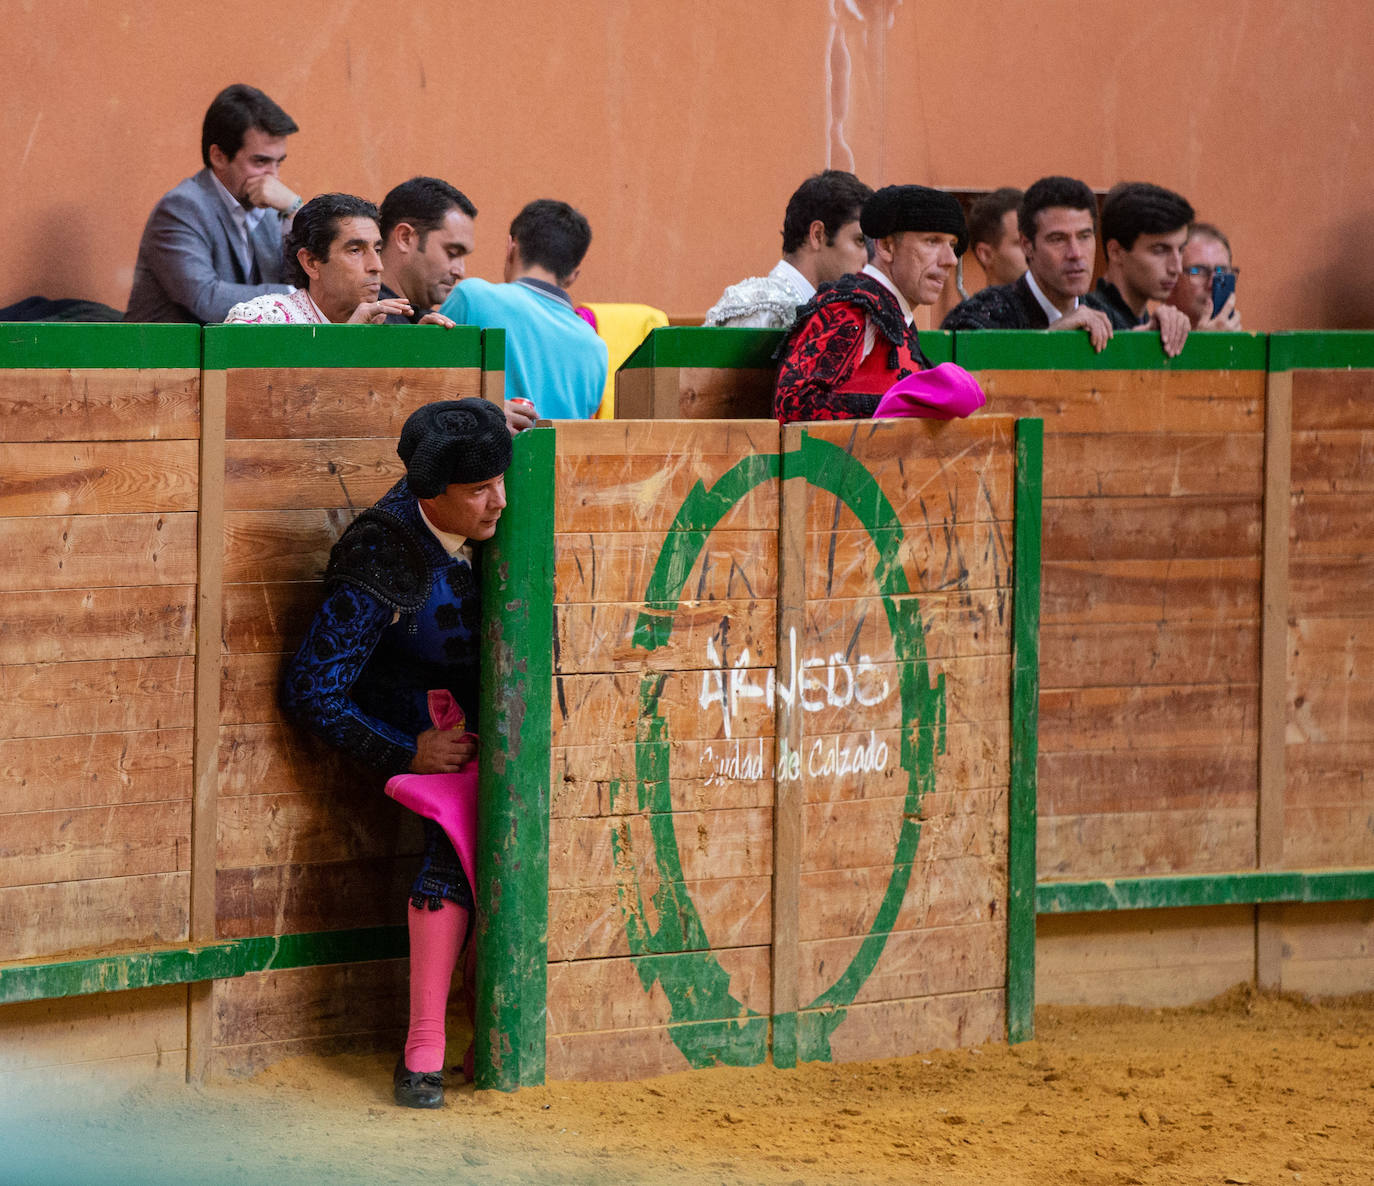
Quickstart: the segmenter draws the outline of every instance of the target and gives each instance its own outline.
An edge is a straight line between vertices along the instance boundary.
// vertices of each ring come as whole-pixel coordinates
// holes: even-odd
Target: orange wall
[[[1374,327],[1374,72],[1368,69],[1374,9],[1366,0],[1236,0],[1206,7],[1182,0],[1090,6],[1054,0],[1023,6],[963,0],[604,0],[516,0],[403,7],[316,0],[230,12],[222,5],[9,0],[0,60],[8,85],[0,124],[0,204],[9,234],[0,264],[0,305],[30,294],[89,297],[124,306],[143,220],[160,195],[199,166],[199,125],[209,98],[231,80],[262,86],[298,120],[284,177],[303,194],[341,188],[378,199],[394,183],[421,171],[448,177],[480,206],[474,274],[498,278],[505,226],[526,199],[564,197],[588,213],[596,237],[576,293],[583,300],[642,300],[677,314],[703,313],[725,284],[772,265],[785,200],[801,177],[827,164],[853,168],[872,184],[913,181],[958,188],[1024,184],[1049,171],[1078,175],[1096,188],[1139,177],[1177,188],[1233,236],[1246,328]]]

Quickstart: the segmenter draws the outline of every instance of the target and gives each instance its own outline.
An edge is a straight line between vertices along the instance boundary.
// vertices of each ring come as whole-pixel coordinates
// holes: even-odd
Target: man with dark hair
[[[382,268],[378,210],[373,203],[352,195],[334,193],[317,196],[297,212],[284,251],[289,278],[297,289],[286,293],[266,293],[231,307],[225,318],[226,323],[251,324],[277,324],[382,323],[389,314],[407,312],[410,303],[398,298],[380,298]]]
[[[1022,250],[1018,224],[1018,209],[1024,194],[1019,188],[1002,187],[980,197],[971,204],[968,214],[969,246],[986,276],[988,286],[1012,284],[1026,272],[1027,264]]]
[[[452,290],[439,312],[461,324],[506,330],[505,398],[532,402],[545,419],[591,418],[601,402],[608,369],[607,346],[578,314],[567,290],[576,279],[592,237],[587,218],[564,201],[540,200],[527,204],[511,223],[504,267],[504,284],[493,284],[478,278],[466,279]]]
[[[862,418],[871,416],[883,394],[898,380],[932,365],[921,350],[914,322],[914,307],[936,303],[968,240],[961,205],[951,194],[917,185],[883,187],[864,204],[860,220],[863,233],[875,242],[875,259],[857,274],[846,275],[821,289],[800,311],[783,346],[774,397],[774,413],[781,422]]]
[[[943,330],[1017,329],[1086,330],[1095,349],[1100,352],[1113,334],[1112,322],[1104,312],[1091,306],[1087,300],[1096,250],[1096,197],[1084,182],[1060,175],[1038,179],[1023,195],[1017,214],[1020,242],[1028,268],[1015,282],[985,288],[959,304],[943,319]]]
[[[278,176],[286,155],[286,137],[299,129],[293,120],[268,96],[254,88],[236,83],[220,92],[207,110],[202,127],[202,171],[183,181],[161,199],[148,219],[141,241],[125,320],[132,322],[219,322],[233,305],[261,294],[290,292],[283,280],[282,241],[301,200]]]
[[[1218,311],[1213,314],[1212,283],[1214,274],[1237,276],[1239,270],[1233,267],[1230,242],[1222,231],[1211,223],[1197,221],[1190,224],[1181,257],[1182,272],[1168,301],[1187,315],[1194,331],[1242,332],[1242,325],[1234,290]]]
[[[381,254],[385,281],[381,290],[381,298],[405,298],[413,310],[407,317],[392,315],[387,321],[418,322],[443,302],[465,275],[466,259],[474,248],[476,207],[461,191],[439,178],[417,176],[393,188],[382,201],[380,224],[383,245]]]
[[[1169,298],[1182,271],[1181,252],[1195,211],[1179,194],[1148,182],[1119,183],[1107,195],[1102,206],[1102,231],[1107,268],[1094,291],[1095,302],[1110,317],[1116,329],[1159,329],[1164,353],[1172,358],[1182,351],[1190,328],[1189,319],[1180,310],[1163,303]],[[1151,301],[1159,303],[1152,313],[1148,307]]]
[[[781,260],[766,277],[751,277],[729,287],[706,315],[704,325],[743,328],[790,328],[798,307],[812,298],[819,287],[862,269],[868,261],[866,242],[859,224],[860,210],[873,191],[850,172],[829,169],[806,179],[792,195],[785,211]]]

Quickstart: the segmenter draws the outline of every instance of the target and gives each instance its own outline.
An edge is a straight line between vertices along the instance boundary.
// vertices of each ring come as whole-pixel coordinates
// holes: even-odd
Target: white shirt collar
[[[1051,326],[1064,316],[1060,311],[1044,294],[1036,282],[1032,272],[1028,269],[1025,275],[1030,291],[1047,316],[1048,322]],[[1074,297],[1074,309],[1078,307],[1079,302],[1077,297]]]
[[[221,199],[236,223],[245,229],[245,236],[254,229],[266,213],[265,208],[256,208],[246,209],[227,189],[211,168],[210,173]]]
[[[870,263],[863,268],[862,273],[876,279],[896,297],[907,325],[911,325],[915,316],[909,303],[903,295],[896,287],[889,277],[874,265]]]
[[[418,508],[422,519],[426,526],[450,556],[470,561],[470,550],[467,546],[467,538],[442,531],[431,521],[420,504]]]
[[[796,267],[785,260],[780,260],[769,273],[770,278],[779,280],[788,285],[801,299],[799,303],[806,303],[815,295],[816,289],[810,282]]]

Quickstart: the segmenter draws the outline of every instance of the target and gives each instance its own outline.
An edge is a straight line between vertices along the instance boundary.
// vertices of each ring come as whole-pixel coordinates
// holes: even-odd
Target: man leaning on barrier
[[[860,271],[822,288],[802,310],[782,348],[774,399],[774,413],[781,422],[864,418],[872,415],[882,395],[900,379],[932,365],[921,350],[913,318],[915,306],[936,303],[968,240],[961,207],[952,194],[918,185],[899,185],[882,188],[865,203],[860,219],[863,233],[875,242],[875,260]]]

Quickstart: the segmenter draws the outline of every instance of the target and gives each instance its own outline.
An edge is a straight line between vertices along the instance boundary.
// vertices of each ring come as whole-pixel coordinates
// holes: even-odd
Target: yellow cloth
[[[663,311],[646,305],[629,303],[598,303],[586,305],[596,319],[597,333],[607,345],[609,357],[608,375],[602,401],[594,418],[609,419],[614,418],[616,371],[644,340],[653,329],[668,326],[668,317]]]

